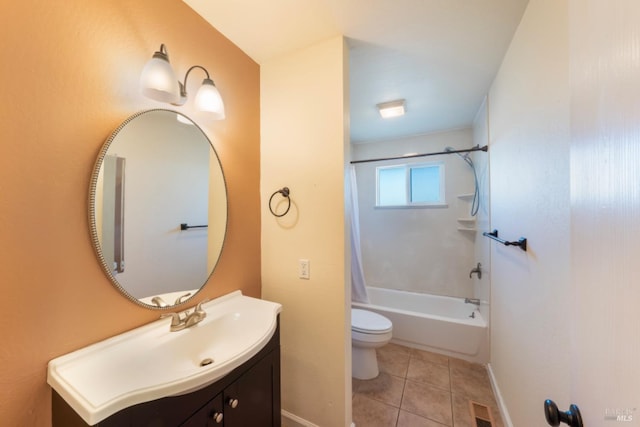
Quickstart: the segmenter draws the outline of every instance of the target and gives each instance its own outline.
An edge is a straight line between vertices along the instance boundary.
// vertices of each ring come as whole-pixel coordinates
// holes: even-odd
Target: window
[[[446,204],[444,189],[444,164],[439,163],[401,165],[376,168],[377,180],[377,199],[376,206],[383,207],[428,206],[442,206]]]

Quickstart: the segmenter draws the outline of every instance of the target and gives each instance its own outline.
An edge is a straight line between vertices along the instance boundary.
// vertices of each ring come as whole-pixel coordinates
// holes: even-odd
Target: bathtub
[[[487,324],[475,305],[464,303],[464,299],[409,292],[389,289],[367,287],[370,304],[352,302],[352,307],[373,311],[390,319],[393,324],[393,337],[391,342],[410,347],[434,352],[478,363],[488,363],[488,339]],[[474,312],[474,318],[469,317]]]

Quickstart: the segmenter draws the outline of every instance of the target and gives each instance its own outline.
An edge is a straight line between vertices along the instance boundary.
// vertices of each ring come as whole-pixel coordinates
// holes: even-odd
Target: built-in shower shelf
[[[459,194],[457,197],[460,199],[471,199],[475,196],[474,195],[473,193],[469,194]]]
[[[474,217],[467,217],[463,218],[459,218],[456,220],[462,223],[474,223],[476,222],[476,218]]]
[[[459,224],[458,231],[471,232],[476,232],[476,218],[471,216],[467,217],[462,217],[456,218]],[[467,202],[471,202],[474,197],[473,193],[469,194],[461,194],[457,195],[457,198],[463,201],[465,206]],[[465,215],[461,211],[460,214]]]
[[[476,218],[472,217],[465,217],[463,218],[457,218],[457,220],[460,224],[461,225],[457,228],[458,230],[459,231],[470,231],[475,232],[476,230],[475,224],[476,222]]]
[[[475,232],[478,230],[474,227],[458,227],[457,229],[458,231],[471,232]]]

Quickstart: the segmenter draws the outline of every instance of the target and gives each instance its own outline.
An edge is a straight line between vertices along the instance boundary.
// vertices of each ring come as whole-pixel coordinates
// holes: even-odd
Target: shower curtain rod
[[[427,153],[417,154],[411,154],[402,156],[394,157],[380,158],[361,160],[354,160],[349,163],[352,164],[365,163],[372,162],[391,160],[396,160],[437,155],[448,154],[465,153],[479,151],[488,152],[488,145],[481,147],[477,145],[469,149],[453,150],[438,152]]]

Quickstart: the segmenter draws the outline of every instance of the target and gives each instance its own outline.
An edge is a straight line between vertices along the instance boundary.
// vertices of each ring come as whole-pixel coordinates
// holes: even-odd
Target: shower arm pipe
[[[406,155],[394,157],[378,158],[362,160],[354,160],[349,163],[354,164],[374,162],[392,160],[398,160],[412,158],[423,157],[449,154],[466,153],[480,151],[488,152],[488,145],[481,147],[477,145],[473,147],[468,149],[452,150],[446,151]]]

